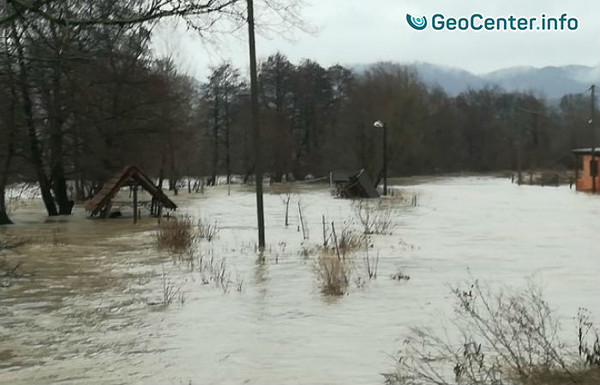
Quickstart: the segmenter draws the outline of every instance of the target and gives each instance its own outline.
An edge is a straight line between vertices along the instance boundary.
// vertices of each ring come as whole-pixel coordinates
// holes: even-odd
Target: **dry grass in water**
[[[394,280],[401,282],[402,281],[406,281],[410,280],[410,276],[404,273],[403,271],[399,270],[397,272],[391,275],[390,276],[391,279]]]
[[[162,306],[166,307],[171,305],[177,298],[182,305],[184,301],[183,293],[180,286],[175,286],[167,277],[163,267],[162,276],[162,292],[163,296],[162,299]]]
[[[531,286],[519,293],[505,290],[493,291],[476,281],[465,289],[456,287],[451,290],[456,302],[456,317],[453,323],[458,337],[456,341],[451,340],[446,329],[439,335],[430,329],[422,327],[413,328],[398,355],[395,371],[383,374],[386,384],[425,385],[475,384],[482,385],[536,385],[599,384],[600,356],[600,346],[597,333],[588,318],[580,314],[579,341],[579,351],[574,351],[558,337],[559,325],[553,318],[549,306],[543,299],[539,290]],[[595,341],[590,347],[589,338]]]
[[[313,256],[318,255],[324,250],[324,248],[320,246],[312,246],[305,244],[303,244],[301,248],[299,253],[301,257],[307,259]]]
[[[322,216],[323,248],[327,249],[329,246],[333,252],[335,252],[338,258],[345,259],[348,254],[369,246],[369,240],[367,236],[356,231],[351,227],[351,222],[345,221],[341,231],[337,228],[335,222],[328,224],[324,216]]]
[[[177,218],[173,217],[169,220],[161,223],[156,235],[159,249],[166,249],[172,252],[180,253],[185,252],[190,250],[195,242],[197,237],[191,218],[187,217],[183,217]]]
[[[372,246],[367,235],[354,231],[349,222],[345,222],[341,232],[337,231],[334,221],[328,226],[326,219],[322,215],[323,235],[323,245],[314,247],[303,246],[300,254],[306,258],[313,256],[317,256],[316,271],[321,291],[324,295],[340,296],[348,293],[350,283],[353,277],[358,288],[364,287],[369,280],[376,279],[379,260],[378,254],[374,257],[370,255],[369,250]],[[356,274],[354,267],[354,254],[362,249],[365,253],[364,260],[366,272],[366,278]]]
[[[388,235],[392,233],[393,227],[392,217],[393,211],[393,207],[390,203],[386,203],[382,200],[368,200],[362,199],[354,202],[353,205],[354,211],[363,228],[363,232],[365,235],[378,234],[384,234]]]
[[[238,292],[242,292],[244,283],[243,276],[239,273],[235,275],[235,280],[232,280],[232,275],[227,264],[226,259],[215,259],[213,252],[207,257],[202,256],[198,258],[198,270],[200,274],[200,278],[203,285],[207,285],[212,284],[221,289],[224,293],[228,293],[232,287]]]
[[[159,301],[149,301],[147,305],[154,306],[161,306],[166,308],[172,304],[177,300],[182,306],[184,302],[184,296],[181,287],[172,282],[168,277],[165,271],[164,266],[162,266],[161,285],[161,297]]]
[[[213,238],[217,235],[219,231],[218,222],[216,221],[212,222],[206,219],[200,219],[198,222],[198,235],[200,239],[205,239],[209,242],[213,240]]]
[[[335,255],[325,249],[317,261],[316,270],[317,276],[321,290],[324,295],[339,296],[347,294],[350,282],[352,270],[350,261],[340,259]]]
[[[338,246],[341,253],[345,255],[351,252],[356,251],[369,246],[368,238],[363,234],[361,234],[355,231],[349,226],[345,226],[342,230],[339,236],[338,241]]]

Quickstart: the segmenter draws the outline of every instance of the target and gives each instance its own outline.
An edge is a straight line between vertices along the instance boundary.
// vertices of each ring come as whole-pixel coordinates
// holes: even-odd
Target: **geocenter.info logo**
[[[573,17],[568,17],[567,13],[563,13],[560,17],[548,17],[545,13],[538,17],[518,17],[511,15],[507,17],[486,17],[477,13],[467,17],[447,17],[441,14],[436,14],[431,17],[431,28],[434,30],[441,30],[506,31],[553,31],[574,30],[578,29],[579,25],[578,19]],[[420,30],[424,30],[428,25],[426,16],[418,17],[414,17],[407,13],[406,18],[407,22],[413,29]]]

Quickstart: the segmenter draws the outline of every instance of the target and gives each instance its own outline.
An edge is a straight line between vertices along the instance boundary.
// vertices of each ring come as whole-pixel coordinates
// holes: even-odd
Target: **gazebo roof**
[[[138,183],[149,193],[166,208],[174,210],[178,207],[171,201],[140,169],[132,165],[125,167],[118,173],[113,176],[109,181],[105,183],[101,190],[88,201],[85,205],[85,209],[93,215],[97,214],[102,208],[108,204],[125,184],[132,179]]]

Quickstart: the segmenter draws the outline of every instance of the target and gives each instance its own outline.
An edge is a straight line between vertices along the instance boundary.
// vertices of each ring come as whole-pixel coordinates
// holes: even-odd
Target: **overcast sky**
[[[425,62],[461,68],[480,74],[511,66],[528,66],[541,67],[551,65],[581,64],[592,66],[600,65],[600,0],[594,0],[428,0],[312,0],[304,7],[303,18],[319,31],[313,34],[294,32],[294,42],[278,36],[270,39],[258,36],[257,45],[259,60],[279,51],[295,63],[306,57],[326,66],[338,63],[346,65],[370,63],[380,61],[395,61],[404,63]],[[208,75],[210,66],[228,60],[246,72],[248,65],[247,43],[244,37],[224,37],[219,45],[210,47],[204,42],[194,37],[192,32],[179,31],[172,33],[160,32],[155,45],[160,52],[170,51],[184,71],[202,80]],[[541,14],[558,18],[563,12],[578,19],[578,29],[574,31],[436,31],[431,29],[431,16],[438,13],[450,17],[469,17],[476,12],[486,17],[532,17],[541,18]],[[406,13],[419,17],[425,15],[430,25],[423,31],[414,30],[406,22]]]

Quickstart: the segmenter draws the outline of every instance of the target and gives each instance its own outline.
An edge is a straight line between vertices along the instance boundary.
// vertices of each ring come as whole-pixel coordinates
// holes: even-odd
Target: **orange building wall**
[[[590,174],[590,167],[591,155],[584,155],[582,160],[583,168],[579,170],[579,174],[576,183],[576,189],[579,191],[592,191],[592,178]],[[596,176],[596,187],[598,193],[600,190],[600,176]],[[600,159],[597,155],[595,159],[597,163]],[[600,166],[598,169],[600,175]]]

